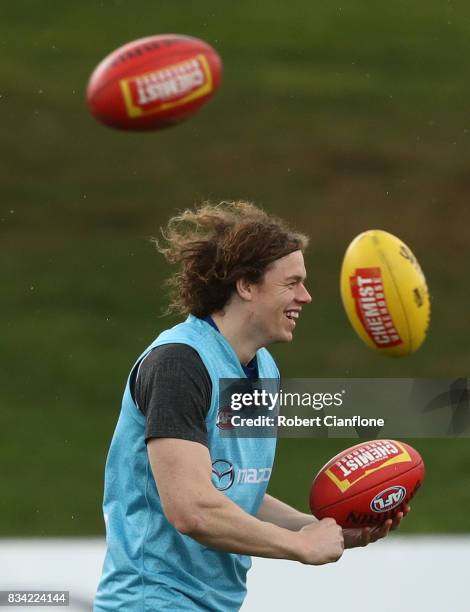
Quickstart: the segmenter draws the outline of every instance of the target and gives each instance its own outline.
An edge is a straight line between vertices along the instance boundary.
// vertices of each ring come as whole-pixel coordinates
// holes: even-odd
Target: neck
[[[250,324],[250,319],[240,313],[231,312],[229,317],[227,313],[217,312],[211,315],[220,332],[230,344],[243,365],[247,365],[254,357],[258,349],[263,346],[259,341]]]

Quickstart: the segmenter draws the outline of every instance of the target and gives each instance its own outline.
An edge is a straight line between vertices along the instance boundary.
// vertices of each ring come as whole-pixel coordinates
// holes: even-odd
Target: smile
[[[299,311],[294,310],[290,310],[285,312],[285,316],[289,319],[291,320],[298,319],[299,317]]]

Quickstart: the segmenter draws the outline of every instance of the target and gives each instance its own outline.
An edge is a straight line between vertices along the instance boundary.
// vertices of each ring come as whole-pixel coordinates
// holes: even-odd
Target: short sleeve
[[[189,440],[208,445],[206,424],[205,420],[210,407],[212,390],[212,386],[209,374],[197,351],[188,345],[172,343],[159,346],[150,352],[139,365],[136,375],[133,393],[134,401],[146,418],[145,439],[169,437]]]

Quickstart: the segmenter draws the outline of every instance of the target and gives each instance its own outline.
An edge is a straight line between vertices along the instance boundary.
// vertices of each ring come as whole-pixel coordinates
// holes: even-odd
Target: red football
[[[211,97],[219,85],[222,72],[222,64],[219,56],[211,46],[196,38],[174,34],[167,34],[143,38],[124,45],[107,56],[96,68],[90,78],[87,88],[87,103],[92,114],[101,122],[116,128],[130,130],[149,130],[160,129],[181,122],[192,114]]]
[[[358,527],[379,525],[403,509],[412,498],[423,482],[425,470],[423,460],[417,451],[405,443],[392,440],[383,439],[358,444],[338,454],[321,469],[313,481],[310,493],[310,509],[317,518],[333,517],[341,527]]]

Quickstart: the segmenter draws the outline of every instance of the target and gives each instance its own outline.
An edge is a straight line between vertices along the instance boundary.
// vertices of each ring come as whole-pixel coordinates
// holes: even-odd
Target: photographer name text
[[[385,424],[385,419],[381,418],[368,418],[357,415],[350,417],[339,417],[335,415],[331,415],[303,418],[298,416],[288,417],[284,415],[270,416],[259,416],[252,418],[245,418],[239,415],[233,415],[230,420],[232,427],[260,427],[258,428],[273,427],[383,427]]]

